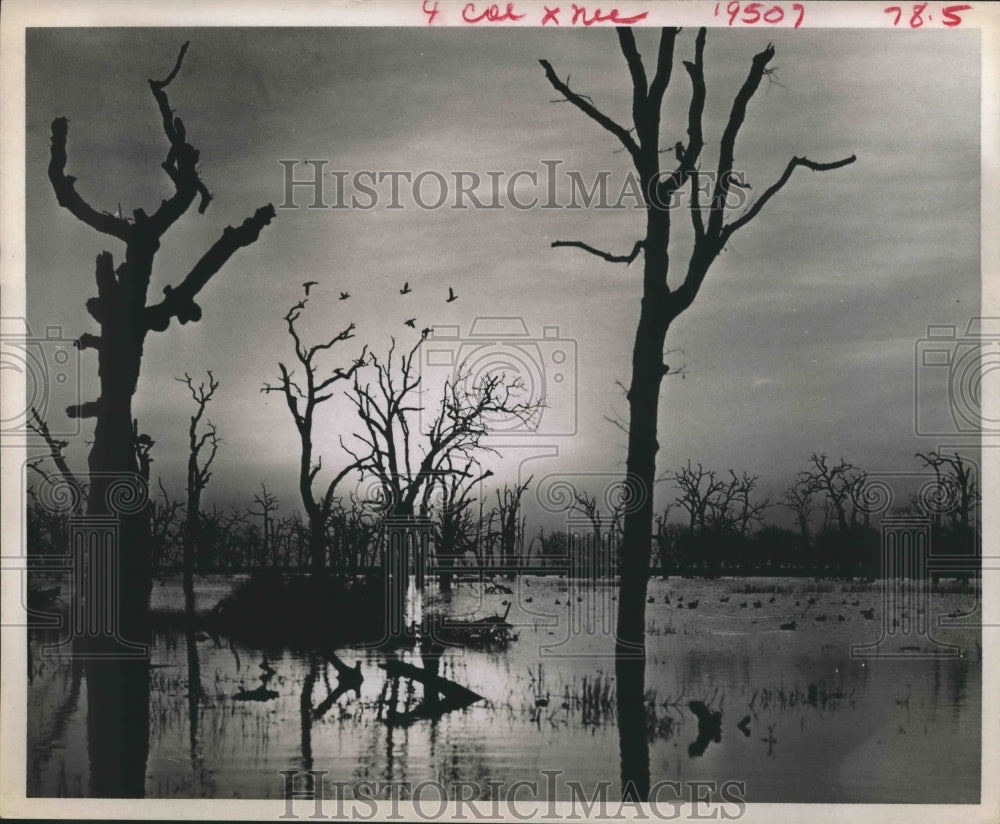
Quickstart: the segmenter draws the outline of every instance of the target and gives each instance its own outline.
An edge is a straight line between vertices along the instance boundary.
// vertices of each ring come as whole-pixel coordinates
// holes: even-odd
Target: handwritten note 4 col
[[[589,7],[572,3],[565,7],[544,5],[541,10],[532,9],[532,14],[538,14],[537,24],[545,25],[592,26],[596,24],[620,25],[633,25],[642,21],[648,16],[648,12],[627,15],[615,7],[608,9]],[[469,2],[461,8],[461,22],[472,25],[509,23],[524,20],[529,12],[518,12],[515,2],[509,2],[504,5]],[[439,6],[438,0],[422,0],[422,10],[426,16],[428,25],[438,22],[443,23],[444,12]]]

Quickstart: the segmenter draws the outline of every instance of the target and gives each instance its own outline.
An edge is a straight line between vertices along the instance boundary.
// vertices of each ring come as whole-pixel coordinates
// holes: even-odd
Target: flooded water
[[[651,580],[649,586],[646,696],[651,780],[744,781],[746,800],[757,802],[978,802],[982,703],[981,648],[974,617],[975,595],[946,591],[893,610],[893,625],[878,586],[796,579]],[[611,655],[615,589],[552,576],[513,581],[514,594],[484,594],[481,584],[462,583],[451,596],[429,595],[410,606],[465,617],[508,613],[517,638],[503,651],[446,650],[439,674],[480,694],[484,700],[433,719],[392,726],[380,717],[386,689],[385,654],[376,649],[337,649],[339,657],[364,675],[359,689],[334,696],[338,672],[322,656],[286,648],[257,649],[223,639],[172,631],[157,634],[152,655],[151,733],[145,793],[152,798],[281,798],[284,780],[278,771],[300,768],[328,771],[327,781],[513,781],[540,781],[540,770],[558,770],[587,787],[607,779],[618,789],[620,751],[615,708],[615,665]],[[28,725],[28,795],[82,796],[87,792],[86,680],[69,662],[43,657],[41,635],[31,638]],[[698,721],[688,704],[694,700],[721,714],[721,738],[698,747]],[[154,609],[179,609],[180,583],[170,579],[154,589]],[[211,607],[232,584],[216,579],[199,581],[199,607]],[[872,657],[852,656],[852,645],[877,641],[887,635]],[[918,633],[923,619],[940,619],[959,625]],[[416,701],[411,688],[403,681],[399,702]],[[399,653],[402,660],[422,665],[418,651]],[[956,644],[960,655],[948,656],[937,642]],[[567,798],[561,779],[553,785],[558,799]],[[541,782],[542,797],[553,787]]]

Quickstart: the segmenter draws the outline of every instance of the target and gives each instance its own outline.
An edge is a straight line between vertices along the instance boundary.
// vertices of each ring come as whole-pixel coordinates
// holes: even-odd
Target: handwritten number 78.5
[[[946,6],[942,8],[942,24],[947,27],[955,27],[963,23],[959,14],[972,8],[972,6],[967,4]],[[913,28],[918,28],[924,25],[925,20],[924,16],[928,3],[913,4],[911,14],[908,20],[908,27]],[[893,26],[899,26],[903,16],[903,9],[900,5],[884,8],[884,13],[894,15]]]

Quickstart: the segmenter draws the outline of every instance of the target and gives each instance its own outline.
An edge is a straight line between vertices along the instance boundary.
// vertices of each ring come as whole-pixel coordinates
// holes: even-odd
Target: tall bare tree
[[[175,379],[185,384],[197,407],[196,412],[191,416],[188,429],[189,451],[188,455],[186,493],[187,497],[183,547],[183,584],[188,614],[193,613],[193,573],[201,523],[201,496],[211,477],[210,469],[221,443],[216,426],[208,420],[203,431],[198,430],[207,406],[213,397],[219,385],[212,372],[207,370],[208,382],[202,381],[196,386],[191,376],[185,372],[185,377]]]
[[[201,320],[202,310],[194,299],[235,252],[254,243],[276,214],[271,204],[260,208],[237,228],[227,227],[176,287],[165,286],[160,302],[146,305],[154,259],[168,230],[199,198],[199,214],[206,211],[212,197],[199,175],[199,153],[188,140],[185,125],[172,109],[166,91],[179,72],[188,47],[185,42],[170,73],[162,80],[148,81],[169,147],[161,166],[173,185],[173,192],[150,214],[136,207],[131,218],[92,207],[76,189],[76,178],[66,173],[68,118],[59,117],[52,121],[48,176],[59,205],[92,229],[125,244],[123,260],[116,268],[111,252],[102,252],[96,259],[97,296],[86,301],[87,310],[100,327],[100,334],[85,333],[75,342],[79,348],[97,350],[101,390],[97,399],[67,408],[69,417],[96,419],[93,447],[89,453],[90,485],[87,510],[90,515],[120,515],[118,527],[119,552],[117,562],[119,636],[141,644],[148,641],[148,606],[152,583],[148,505],[131,514],[110,512],[108,490],[123,477],[141,479],[133,435],[132,399],[138,384],[147,333],[165,331],[174,317],[182,324]],[[142,673],[138,664],[108,659],[88,665],[88,731],[92,757],[91,794],[97,796],[133,796],[143,794],[146,757],[139,752],[148,748],[148,668]],[[98,642],[113,647],[117,639],[107,638]]]
[[[587,95],[573,91],[546,60],[540,61],[550,84],[569,102],[617,138],[631,158],[638,175],[646,213],[645,233],[628,255],[613,255],[581,241],[556,241],[551,245],[576,247],[614,263],[630,263],[643,251],[643,294],[633,353],[631,382],[627,396],[629,408],[627,471],[628,482],[638,487],[644,503],[626,513],[621,564],[621,589],[617,637],[623,647],[637,653],[644,643],[645,612],[644,608],[651,537],[660,384],[668,369],[663,360],[665,336],[672,322],[692,305],[710,267],[736,231],[750,223],[789,180],[798,166],[821,172],[852,164],[854,156],[822,164],[803,157],[792,157],[781,176],[763,192],[743,214],[727,220],[727,204],[733,191],[743,185],[734,172],[735,146],[749,104],[769,70],[775,51],[770,44],[753,58],[747,75],[734,100],[720,141],[717,165],[711,178],[712,195],[703,212],[699,184],[701,154],[704,145],[703,116],[706,94],[704,71],[706,28],[699,29],[695,39],[693,60],[682,61],[691,83],[691,98],[687,116],[687,141],[674,145],[672,169],[661,169],[661,108],[672,75],[678,28],[665,28],[661,31],[654,72],[650,79],[630,27],[618,27],[618,38],[632,81],[632,126],[628,129],[601,111]],[[668,283],[672,202],[684,190],[688,191],[694,239],[681,283],[672,288]]]
[[[803,157],[791,157],[782,174],[739,216],[726,215],[730,194],[744,184],[734,172],[736,142],[750,103],[770,68],[775,52],[771,44],[753,57],[748,73],[734,99],[722,134],[714,176],[708,179],[713,193],[703,213],[699,187],[706,85],[704,71],[706,29],[700,28],[695,38],[693,60],[682,61],[692,87],[687,117],[687,140],[674,144],[672,169],[661,169],[661,108],[672,76],[678,28],[662,28],[652,78],[647,72],[631,28],[619,27],[616,33],[632,82],[632,127],[621,125],[598,108],[589,96],[573,91],[546,60],[540,61],[549,82],[560,95],[616,138],[631,158],[637,172],[645,208],[645,233],[626,255],[609,253],[582,241],[554,241],[553,246],[573,246],[613,263],[631,263],[643,251],[643,290],[632,357],[631,380],[627,395],[629,410],[626,481],[635,488],[633,498],[641,501],[625,515],[620,571],[620,595],[616,638],[620,661],[631,655],[640,663],[619,672],[634,688],[619,691],[620,722],[638,742],[641,731],[642,680],[644,672],[645,609],[651,539],[660,385],[669,370],[663,359],[665,338],[671,323],[692,305],[711,266],[735,232],[752,222],[800,167],[822,172],[854,163],[854,155],[829,163],[818,163]],[[668,282],[672,205],[676,196],[687,189],[694,237],[682,281],[672,287]],[[635,762],[622,765],[640,796],[648,792],[648,747],[639,746]]]
[[[317,477],[322,469],[322,456],[314,458],[313,432],[316,408],[334,396],[335,385],[340,381],[350,381],[358,370],[365,363],[366,347],[347,370],[337,367],[326,377],[320,377],[317,356],[337,345],[354,337],[355,324],[350,323],[330,339],[311,346],[304,344],[296,325],[310,298],[306,297],[291,308],[284,318],[294,345],[295,356],[302,369],[303,383],[297,382],[294,370],[279,362],[280,378],[278,385],[265,383],[261,391],[266,393],[277,392],[283,393],[300,438],[299,491],[309,521],[310,562],[314,572],[326,567],[327,541],[327,530],[335,505],[335,490],[342,480],[356,468],[356,464],[349,464],[336,473],[318,496],[314,489]]]

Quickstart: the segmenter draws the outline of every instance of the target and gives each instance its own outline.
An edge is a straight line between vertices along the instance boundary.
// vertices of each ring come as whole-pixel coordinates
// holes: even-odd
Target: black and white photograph
[[[3,25],[2,802],[4,817],[511,820],[643,819],[997,821],[996,629],[998,389],[998,10],[985,3],[631,2],[375,0],[348,4],[5,3]]]

